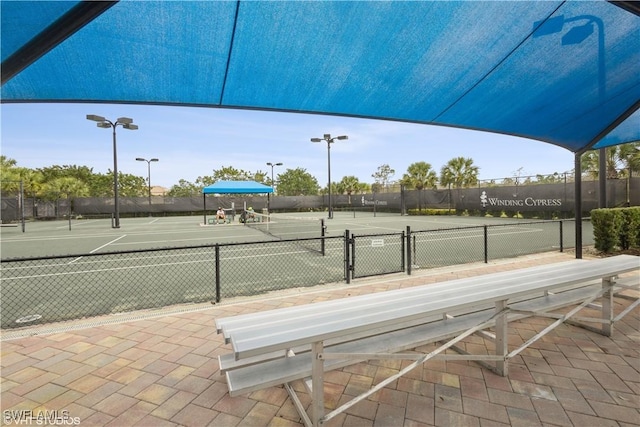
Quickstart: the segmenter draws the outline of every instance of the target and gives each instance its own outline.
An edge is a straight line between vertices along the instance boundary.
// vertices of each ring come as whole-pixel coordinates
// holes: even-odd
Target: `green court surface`
[[[30,257],[46,257],[34,261],[2,262],[2,329],[41,323],[189,303],[197,303],[246,295],[256,295],[275,290],[346,281],[344,232],[347,228],[354,237],[348,246],[352,278],[404,271],[407,261],[406,244],[399,233],[411,227],[411,266],[415,269],[483,261],[486,247],[490,259],[506,258],[529,253],[559,250],[560,224],[557,220],[532,222],[526,220],[443,216],[435,217],[359,214],[336,212],[333,219],[325,219],[327,238],[324,243],[324,257],[320,252],[321,239],[294,242],[278,240],[248,226],[236,223],[204,226],[203,217],[122,218],[120,229],[112,229],[110,220],[73,220],[70,227],[66,221],[27,223],[25,234],[19,228],[3,228],[0,237],[2,260]],[[306,232],[309,221],[295,222],[280,235],[285,239],[319,236],[321,213],[295,213],[297,217],[315,219],[312,233]],[[566,220],[563,225],[563,240],[566,247],[573,246],[574,222]],[[290,222],[275,214],[269,226],[271,231]],[[586,221],[584,235],[591,239],[590,224]]]
[[[0,229],[0,255],[2,259],[32,257],[42,257],[73,254],[102,253],[132,250],[246,242],[269,239],[265,234],[239,223],[237,214],[232,224],[203,225],[203,216],[170,217],[121,218],[121,228],[111,228],[111,219],[86,219],[67,221],[41,221],[26,224],[24,234],[20,226]],[[345,229],[356,235],[393,233],[402,232],[409,225],[413,231],[501,225],[512,225],[519,228],[519,224],[535,221],[518,219],[445,216],[402,216],[395,214],[356,213],[335,211],[333,219],[327,219],[324,213],[297,213],[280,215],[286,217],[292,216],[310,219],[325,219],[327,236],[343,236]],[[527,233],[545,232],[538,227],[533,227],[526,230],[510,230],[515,240],[525,245]],[[573,238],[573,221],[567,221],[564,227],[568,237]],[[585,236],[591,236],[590,223],[585,222]],[[573,240],[565,240],[565,244],[573,246]],[[279,214],[274,214],[272,218],[277,219]],[[293,233],[290,238],[298,237]]]

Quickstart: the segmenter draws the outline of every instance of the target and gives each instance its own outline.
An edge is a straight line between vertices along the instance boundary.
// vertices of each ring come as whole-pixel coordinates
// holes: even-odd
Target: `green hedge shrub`
[[[424,208],[422,209],[410,209],[407,211],[408,215],[454,215],[456,214],[455,210],[444,209],[428,208]]]
[[[606,253],[611,252],[618,248],[625,249],[640,247],[640,207],[629,207],[631,208],[597,209],[591,211],[591,219],[594,231],[595,249]]]

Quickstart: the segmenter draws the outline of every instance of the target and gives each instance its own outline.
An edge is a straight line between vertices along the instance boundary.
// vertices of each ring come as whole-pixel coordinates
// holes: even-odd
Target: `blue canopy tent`
[[[207,224],[206,207],[206,198],[207,194],[267,194],[269,198],[269,194],[273,193],[273,188],[269,186],[253,181],[219,181],[211,185],[204,187],[202,191],[203,195],[204,217],[204,224]]]
[[[2,78],[1,102],[84,102],[129,103],[251,109],[349,116],[464,128],[519,136],[561,146],[575,154],[576,177],[580,175],[579,157],[586,150],[640,140],[640,32],[640,3],[632,1],[265,1],[60,1],[14,1],[0,1]],[[576,216],[581,216],[580,180],[576,178]],[[576,221],[577,256],[581,256],[581,229]]]

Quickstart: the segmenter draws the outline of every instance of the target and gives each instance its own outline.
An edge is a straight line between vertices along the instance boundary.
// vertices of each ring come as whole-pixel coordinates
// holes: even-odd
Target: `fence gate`
[[[378,275],[401,272],[405,272],[405,253],[404,249],[405,233],[400,233],[379,234],[363,235],[351,235],[351,257],[350,262],[351,266],[352,278],[359,278]]]

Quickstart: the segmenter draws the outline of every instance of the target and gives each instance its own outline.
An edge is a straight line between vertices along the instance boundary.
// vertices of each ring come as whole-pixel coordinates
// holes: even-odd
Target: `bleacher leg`
[[[602,278],[602,287],[607,290],[602,297],[602,334],[609,337],[612,335],[614,314],[613,305],[614,304],[613,297],[614,293],[613,288],[615,282],[614,278],[608,277],[610,278]]]
[[[495,352],[497,356],[505,356],[508,354],[508,322],[506,310],[507,304],[507,300],[505,300],[495,302],[495,310],[498,315],[496,318],[495,333]],[[508,362],[506,356],[504,360],[496,362],[496,371],[503,376],[508,376]]]
[[[323,381],[324,367],[324,362],[322,357],[323,349],[323,341],[312,343],[312,406],[311,415],[313,426],[318,427],[321,425],[321,420],[324,415],[324,385]]]

